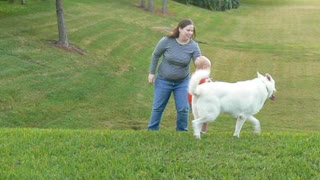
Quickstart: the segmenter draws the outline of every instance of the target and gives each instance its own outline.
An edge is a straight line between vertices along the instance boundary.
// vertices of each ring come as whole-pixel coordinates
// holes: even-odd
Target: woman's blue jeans
[[[163,115],[165,109],[167,105],[171,95],[173,93],[175,101],[175,104],[177,112],[177,118],[176,131],[188,131],[189,112],[188,95],[188,87],[190,78],[186,78],[186,79],[180,82],[174,82],[170,81],[157,77],[155,83],[155,89],[153,106],[152,111],[151,119],[148,126],[148,130],[159,130]]]

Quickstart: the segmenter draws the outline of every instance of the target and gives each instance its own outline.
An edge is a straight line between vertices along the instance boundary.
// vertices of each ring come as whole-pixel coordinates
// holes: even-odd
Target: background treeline
[[[233,9],[239,8],[240,4],[239,0],[174,0],[177,2],[181,3],[194,5],[199,7],[211,10],[219,11],[223,11]]]

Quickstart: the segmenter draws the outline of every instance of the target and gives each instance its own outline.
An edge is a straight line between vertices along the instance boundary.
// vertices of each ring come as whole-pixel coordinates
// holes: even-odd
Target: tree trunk
[[[26,0],[21,0],[21,5],[26,5]]]
[[[168,10],[168,0],[163,0],[162,12],[163,14],[167,14]]]
[[[149,0],[149,5],[148,9],[150,12],[154,12],[154,1],[153,0]]]
[[[58,24],[59,38],[58,44],[64,46],[64,47],[68,47],[69,45],[67,35],[65,22],[64,18],[63,5],[62,0],[56,0],[56,6],[57,20]]]
[[[140,4],[141,8],[146,8],[146,0],[141,0],[141,6]]]

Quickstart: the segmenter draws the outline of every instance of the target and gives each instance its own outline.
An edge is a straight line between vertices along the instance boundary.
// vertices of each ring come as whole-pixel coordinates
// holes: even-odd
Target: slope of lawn
[[[51,46],[50,42],[58,40],[55,6],[55,0],[27,0],[28,5],[10,4],[6,1],[0,1],[0,165],[0,179],[220,179],[316,179],[320,177],[319,130],[319,113],[320,41],[320,2],[316,0],[243,0],[239,9],[222,12],[214,12],[169,1],[169,15],[163,15],[150,13],[138,7],[141,0],[94,0],[90,1],[78,0],[63,1],[69,42],[84,51],[84,55],[65,51]],[[224,114],[217,121],[209,125],[209,133],[200,141],[193,140],[192,131],[184,133],[175,133],[176,114],[173,101],[167,106],[160,132],[149,132],[145,130],[149,120],[153,96],[153,87],[147,83],[147,78],[151,55],[154,47],[162,36],[166,35],[166,29],[175,27],[182,18],[190,18],[196,23],[197,37],[203,54],[213,61],[212,76],[215,80],[232,82],[255,78],[258,70],[261,74],[270,73],[276,81],[277,91],[277,101],[267,101],[263,109],[255,116],[261,120],[262,130],[261,136],[253,136],[250,123],[244,125],[240,140],[232,137],[235,120]],[[161,3],[157,1],[156,8],[161,9]]]

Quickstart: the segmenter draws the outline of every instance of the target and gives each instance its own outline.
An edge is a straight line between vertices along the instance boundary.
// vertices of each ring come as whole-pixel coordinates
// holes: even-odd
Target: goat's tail
[[[189,85],[189,94],[194,95],[200,95],[197,92],[197,88],[201,80],[205,78],[208,78],[210,74],[210,70],[197,70],[191,77]]]

